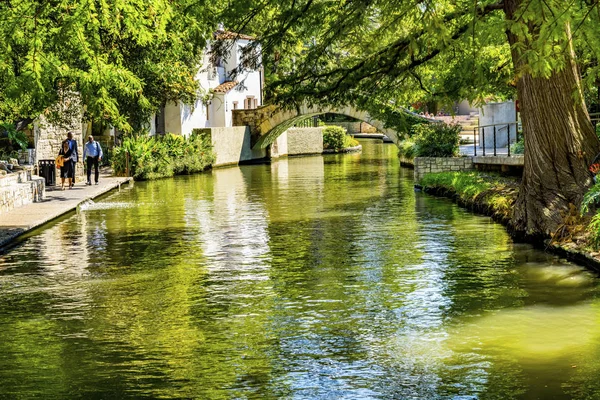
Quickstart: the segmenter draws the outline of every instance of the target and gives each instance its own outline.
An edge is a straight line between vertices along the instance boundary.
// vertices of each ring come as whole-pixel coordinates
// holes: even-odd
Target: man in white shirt
[[[100,144],[94,140],[93,136],[90,135],[88,138],[88,142],[84,145],[83,157],[86,162],[87,168],[87,180],[86,185],[91,185],[91,174],[92,166],[94,166],[95,172],[95,184],[98,185],[99,177],[99,163],[102,159],[103,153]]]

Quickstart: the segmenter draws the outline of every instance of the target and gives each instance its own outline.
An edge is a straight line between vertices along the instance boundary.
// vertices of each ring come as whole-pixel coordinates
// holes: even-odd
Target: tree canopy
[[[392,100],[401,105],[415,101],[437,100],[445,103],[465,99],[478,102],[491,98],[503,99],[516,96],[516,82],[520,74],[531,73],[535,76],[549,77],[551,73],[566,66],[566,39],[565,24],[571,24],[580,66],[585,68],[584,82],[588,91],[595,91],[598,69],[597,61],[600,41],[599,29],[600,15],[595,1],[526,0],[521,2],[515,18],[507,18],[503,1],[410,1],[404,0],[342,1],[301,0],[286,3],[256,0],[244,2],[224,14],[229,24],[236,29],[249,31],[260,37],[265,55],[266,71],[270,78],[271,94],[276,97],[297,99],[305,97],[314,101],[343,102],[354,96]],[[523,61],[517,68],[512,61],[510,45],[506,33],[511,32],[520,38],[512,47]]]
[[[524,234],[546,236],[558,231],[571,211],[580,204],[584,193],[593,183],[588,167],[594,156],[600,152],[600,142],[591,125],[584,98],[591,99],[599,77],[598,60],[600,48],[600,8],[596,0],[484,0],[480,1],[454,0],[297,0],[284,4],[273,1],[249,0],[232,11],[230,22],[257,34],[268,57],[266,61],[271,78],[270,92],[274,101],[303,101],[336,103],[353,102],[370,111],[383,101],[399,105],[419,100],[449,102],[465,99],[477,102],[489,98],[516,97],[520,100],[525,141],[525,163],[522,183],[513,218],[514,230]]]
[[[139,127],[161,103],[177,98],[189,99],[197,97],[198,85],[194,80],[206,41],[215,24],[211,19],[215,15],[209,4],[188,0],[86,0],[80,1],[68,0],[46,1],[25,0],[9,1],[0,4],[0,93],[3,99],[0,105],[0,121],[14,121],[29,117],[34,118],[68,94],[77,92],[89,118],[104,121],[125,130]]]

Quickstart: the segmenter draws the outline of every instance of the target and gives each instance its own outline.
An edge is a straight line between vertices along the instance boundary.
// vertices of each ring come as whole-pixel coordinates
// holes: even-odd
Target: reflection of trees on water
[[[383,397],[387,398],[473,396],[489,398],[544,397],[565,392],[575,398],[594,398],[598,370],[597,281],[591,275],[512,243],[501,227],[462,211],[445,200],[414,193],[411,172],[398,167],[393,146],[365,146],[362,154],[284,159],[266,165],[216,170],[211,173],[140,184],[47,229],[2,258],[0,289],[0,393],[53,397],[177,397],[182,398]]]

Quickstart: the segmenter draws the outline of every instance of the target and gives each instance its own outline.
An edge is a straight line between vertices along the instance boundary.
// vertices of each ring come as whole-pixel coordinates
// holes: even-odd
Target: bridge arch
[[[233,110],[233,126],[249,126],[252,138],[252,149],[265,149],[271,144],[284,132],[299,122],[308,118],[328,113],[339,114],[354,118],[368,123],[387,136],[397,145],[402,138],[402,133],[388,127],[380,120],[371,116],[367,111],[359,110],[352,106],[336,107],[313,106],[304,104],[294,109],[287,109],[279,106],[271,105],[262,106],[256,109],[244,110]]]

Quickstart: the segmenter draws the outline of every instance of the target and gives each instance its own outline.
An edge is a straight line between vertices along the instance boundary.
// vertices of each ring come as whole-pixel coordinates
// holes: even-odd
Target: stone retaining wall
[[[251,145],[251,137],[249,128],[245,126],[235,126],[233,127],[200,128],[193,130],[197,133],[206,133],[210,134],[214,152],[216,157],[213,167],[232,165],[236,165],[242,162],[263,158],[267,155],[264,150],[252,150]]]
[[[474,170],[473,157],[416,157],[414,160],[414,178],[416,182],[419,182],[426,173],[430,173],[454,171],[465,171]]]
[[[0,177],[0,215],[17,207],[36,202],[42,201],[44,197],[45,184],[44,179],[31,174],[31,170],[24,170]]]
[[[323,153],[323,139],[322,128],[318,127],[311,128],[290,128],[282,135],[287,135],[287,155],[298,155],[319,154]]]
[[[372,134],[377,133],[377,129],[373,126],[365,122],[359,121],[353,122],[325,122],[324,124],[327,126],[340,126],[346,129],[349,134],[359,133],[363,133]]]

